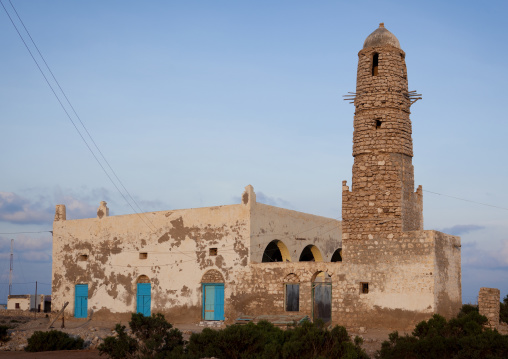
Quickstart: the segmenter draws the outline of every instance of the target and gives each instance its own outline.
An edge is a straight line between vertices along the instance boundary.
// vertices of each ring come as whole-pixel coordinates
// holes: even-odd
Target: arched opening
[[[217,270],[213,269],[206,271],[201,280],[201,283],[224,283],[224,278],[222,274]]]
[[[202,287],[202,318],[205,320],[217,321],[224,320],[224,277],[218,270],[212,269],[206,272],[201,279]]]
[[[378,71],[379,55],[378,53],[374,53],[373,55],[372,68],[372,76],[376,76],[378,75]]]
[[[145,275],[140,275],[142,276],[139,276],[136,282],[137,283],[150,283],[150,279]]]
[[[265,249],[264,254],[263,252],[262,262],[290,262],[291,260],[290,256],[289,251],[283,242],[279,240],[274,240],[269,243]]]
[[[136,303],[136,312],[144,315],[145,316],[151,316],[151,284],[149,278],[145,275],[140,275],[137,280]]]
[[[312,312],[313,320],[320,319],[325,323],[331,322],[331,309],[332,287],[331,278],[329,274],[325,272],[318,272],[313,275],[312,281]]]
[[[303,250],[300,256],[299,262],[303,262],[310,261],[318,262],[322,262],[323,260],[322,256],[319,250],[316,246],[312,245],[307,245]]]
[[[338,248],[333,254],[331,260],[331,262],[342,262],[342,248]]]

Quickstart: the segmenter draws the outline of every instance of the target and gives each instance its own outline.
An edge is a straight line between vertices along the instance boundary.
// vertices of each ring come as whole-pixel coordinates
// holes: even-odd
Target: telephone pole
[[[11,295],[12,287],[12,282],[13,264],[13,245],[14,239],[11,239],[11,244],[10,261],[10,265],[9,282],[9,296]]]

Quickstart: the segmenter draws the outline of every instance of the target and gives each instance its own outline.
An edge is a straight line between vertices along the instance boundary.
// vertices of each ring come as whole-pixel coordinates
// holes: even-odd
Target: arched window
[[[262,262],[290,262],[291,260],[290,256],[289,251],[282,241],[278,240],[272,240],[267,246],[263,254]]]
[[[373,55],[372,68],[372,76],[376,76],[378,75],[378,71],[379,55],[378,53],[374,53]]]
[[[342,262],[342,248],[338,248],[333,254],[331,260],[331,262]]]
[[[322,262],[323,260],[322,256],[319,250],[316,246],[312,245],[307,245],[303,250],[300,256],[300,257],[299,261],[302,262],[309,261]]]
[[[213,269],[206,271],[201,280],[201,283],[224,283],[224,278],[222,274],[217,270]]]

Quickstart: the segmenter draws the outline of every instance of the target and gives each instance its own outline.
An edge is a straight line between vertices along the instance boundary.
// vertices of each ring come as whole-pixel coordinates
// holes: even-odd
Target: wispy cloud
[[[23,261],[30,262],[51,262],[52,244],[52,238],[50,234],[46,234],[38,237],[30,237],[23,235],[18,235],[14,242],[14,255]],[[11,242],[10,239],[0,237],[0,260],[8,260],[10,256],[10,246]]]
[[[18,224],[40,224],[51,223],[53,215],[53,210],[49,207],[47,203],[44,203],[39,200],[32,200],[21,196],[11,192],[0,192],[0,221]]]
[[[260,202],[266,204],[280,207],[291,208],[292,206],[289,202],[279,197],[273,197],[265,195],[263,192],[257,192],[256,195],[256,200]]]
[[[472,224],[469,224],[465,225],[457,225],[450,227],[442,229],[442,232],[449,234],[455,235],[459,236],[465,234],[475,231],[485,229],[485,227],[483,226]]]
[[[54,217],[55,209],[55,205],[60,204],[66,204],[68,218],[77,219],[94,217],[98,206],[101,200],[109,200],[110,196],[108,190],[101,188],[97,188],[93,189],[83,188],[76,190],[62,190],[59,186],[51,189],[41,188],[32,188],[22,191],[22,193],[4,192],[0,192],[0,222],[5,222],[23,225],[51,225]]]
[[[504,270],[508,271],[508,239],[501,242],[501,247],[491,249],[487,250],[478,245],[477,242],[472,242],[462,245],[462,266],[469,268],[478,268],[496,270]]]
[[[260,203],[266,204],[279,207],[287,208],[291,209],[293,207],[291,203],[279,197],[273,197],[265,195],[263,192],[255,192],[256,194],[256,201]],[[235,195],[234,200],[237,203],[241,203],[241,197]]]

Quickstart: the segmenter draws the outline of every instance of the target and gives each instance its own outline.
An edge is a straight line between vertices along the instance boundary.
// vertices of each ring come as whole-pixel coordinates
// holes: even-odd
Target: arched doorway
[[[313,276],[312,283],[312,310],[313,320],[321,319],[325,324],[331,321],[331,310],[332,288],[331,277],[325,272],[318,272]]]
[[[262,259],[262,262],[291,262],[289,251],[283,242],[279,240],[272,240],[267,246],[264,251]]]
[[[202,285],[202,295],[203,293],[202,302],[202,318],[205,320],[214,320],[212,321],[224,320],[224,279],[221,273],[217,270],[208,270],[203,276],[201,281]]]
[[[149,278],[145,275],[141,275],[137,281],[137,290],[136,301],[137,305],[136,308],[136,312],[144,315],[145,316],[151,316],[151,284]]]
[[[300,256],[299,262],[303,262],[310,261],[318,262],[322,262],[323,260],[322,256],[318,248],[314,245],[307,245],[303,250]]]

